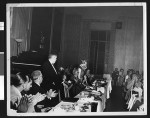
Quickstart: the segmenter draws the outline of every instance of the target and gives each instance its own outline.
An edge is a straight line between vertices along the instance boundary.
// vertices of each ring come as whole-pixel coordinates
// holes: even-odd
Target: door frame
[[[108,45],[110,45],[110,41],[108,42],[108,40],[107,40],[108,38],[107,38],[108,35],[107,34],[109,32],[109,35],[111,35],[111,30],[90,30],[90,33],[89,33],[90,35],[89,36],[90,38],[89,37],[88,60],[89,60],[89,62],[90,62],[91,59],[90,59],[90,47],[91,47],[91,43],[92,41],[91,41],[91,33],[92,31],[105,31],[106,32],[106,41],[97,41],[99,44],[100,42],[105,42],[105,43],[108,43]],[[105,68],[105,64],[106,64],[105,59],[106,59],[106,53],[108,53],[108,52],[106,52],[106,47],[105,47],[105,50],[104,50],[104,63],[103,63],[103,67],[104,69],[103,69],[103,73],[105,73],[105,70],[108,70]],[[95,73],[97,73],[97,66],[96,66],[96,72]],[[96,58],[98,58],[97,54],[96,54]],[[96,63],[97,63],[98,59],[96,59]],[[88,63],[88,67],[89,67],[89,63]],[[107,68],[108,68],[108,64],[107,64]],[[99,45],[98,48],[99,48]],[[110,39],[109,39],[110,40]],[[106,45],[105,45],[106,46]],[[96,65],[97,65],[97,64]]]

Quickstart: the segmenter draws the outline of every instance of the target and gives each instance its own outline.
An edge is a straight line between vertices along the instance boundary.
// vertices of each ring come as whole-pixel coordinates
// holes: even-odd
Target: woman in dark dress
[[[82,83],[81,79],[78,78],[78,72],[79,74],[78,68],[74,68],[73,71],[73,76],[72,74],[71,80],[73,84],[72,88],[70,90],[70,97],[73,97],[80,93],[83,89],[84,90],[85,87]]]

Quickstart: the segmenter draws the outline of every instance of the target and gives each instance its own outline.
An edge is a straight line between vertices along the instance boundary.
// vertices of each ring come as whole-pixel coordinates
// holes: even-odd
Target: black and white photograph
[[[147,115],[147,39],[146,2],[115,3],[110,3],[105,3],[10,3],[6,4],[6,18],[7,56],[6,60],[7,68],[7,116],[102,116],[143,115]]]

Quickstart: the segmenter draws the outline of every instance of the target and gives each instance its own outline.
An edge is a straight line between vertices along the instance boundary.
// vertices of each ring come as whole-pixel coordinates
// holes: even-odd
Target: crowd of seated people
[[[118,70],[118,68],[114,68],[116,69],[112,72],[113,85],[116,86],[120,86],[122,89],[122,95],[127,105],[127,110],[132,111],[138,111],[141,106],[143,111],[143,107],[142,107],[144,103],[143,96],[143,73],[140,74],[139,71],[136,71],[132,69],[128,69],[127,72],[126,76],[123,69]]]
[[[10,104],[11,109],[12,109],[19,113],[32,112],[46,112],[56,105],[55,103],[55,99],[58,95],[59,93],[52,89],[46,90],[40,85],[42,84],[44,78],[41,70],[35,70],[29,75],[26,74],[22,72],[18,72],[17,74],[11,75],[10,97]],[[143,102],[144,104],[143,95],[143,73],[140,74],[139,71],[136,71],[132,69],[127,70],[127,74],[125,74],[124,69],[121,68],[119,71],[118,68],[114,68],[116,69],[112,72],[112,85],[116,86],[120,86],[122,89],[122,95],[127,105],[127,109],[130,111],[138,111],[143,110]],[[61,83],[59,87],[60,89],[60,96],[61,100],[68,98],[73,98],[82,91],[88,86],[92,86],[93,82],[95,82],[95,80],[94,75],[90,73],[90,71],[87,67],[87,63],[84,59],[80,65],[70,66],[65,67],[67,68],[60,67],[58,71],[58,76]]]
[[[74,97],[83,90],[84,90],[86,86],[92,86],[92,82],[94,81],[94,75],[90,73],[90,71],[91,70],[87,69],[87,63],[84,59],[80,65],[70,66],[66,67],[65,69],[63,68],[60,73],[61,73],[62,84],[64,88],[64,94],[66,96],[62,96],[66,98],[66,97],[70,97],[72,98]]]
[[[19,113],[32,112],[46,112],[52,108],[50,107],[54,107],[53,103],[55,103],[55,98],[57,95],[59,93],[54,91],[56,90],[50,89],[46,91],[42,87],[41,85],[44,79],[43,74],[42,76],[42,71],[38,70],[34,70],[30,75],[28,75],[22,72],[18,72],[17,74],[11,75],[10,97],[10,108],[14,110]],[[78,94],[85,89],[86,86],[91,86],[93,81],[94,81],[94,75],[91,74],[89,69],[87,69],[87,63],[88,62],[84,61],[79,65],[75,66],[69,66],[65,68],[61,67],[58,72],[59,78],[61,82],[61,86],[59,86],[60,90],[60,96],[62,100],[66,98],[72,98],[76,96]]]
[[[12,75],[11,79],[10,94],[10,105],[11,105],[10,107],[18,112],[33,112],[35,111],[34,107],[37,103],[38,102],[43,100],[45,96],[39,93],[38,93],[35,95],[27,95],[23,93],[27,91],[32,87],[32,81],[29,77],[24,75],[25,74],[19,73],[15,74],[17,75]]]

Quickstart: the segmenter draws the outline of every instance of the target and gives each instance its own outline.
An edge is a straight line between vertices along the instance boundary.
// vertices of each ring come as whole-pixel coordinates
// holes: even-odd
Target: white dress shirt
[[[16,87],[12,85],[11,88],[10,92],[11,91],[10,97],[11,95],[11,101],[13,105],[15,104],[18,105],[20,101],[20,100],[22,97],[21,93]],[[16,103],[17,103],[18,104],[16,104]]]
[[[50,59],[49,61],[53,68],[56,74],[57,74],[57,72],[54,66],[51,62]]]

